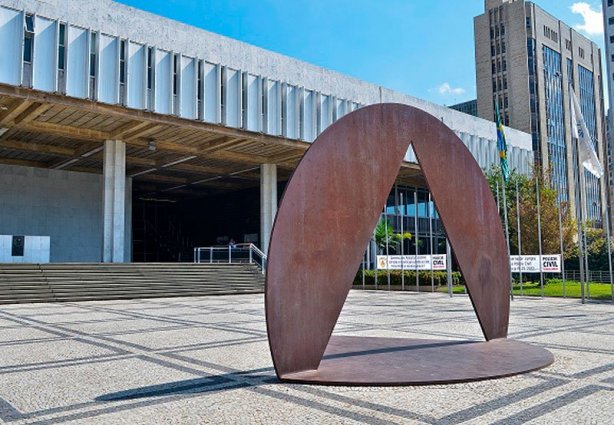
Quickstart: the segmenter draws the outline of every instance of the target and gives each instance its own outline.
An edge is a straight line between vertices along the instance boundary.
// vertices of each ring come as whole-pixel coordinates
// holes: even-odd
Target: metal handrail
[[[586,277],[586,280],[592,282],[607,283],[611,283],[610,275],[609,271],[595,270],[589,270]],[[565,275],[567,280],[580,280],[580,270],[565,270]]]
[[[264,275],[266,268],[267,256],[258,247],[251,243],[241,243],[233,246],[229,245],[204,247],[194,247],[194,263],[243,263],[256,264],[261,270]]]

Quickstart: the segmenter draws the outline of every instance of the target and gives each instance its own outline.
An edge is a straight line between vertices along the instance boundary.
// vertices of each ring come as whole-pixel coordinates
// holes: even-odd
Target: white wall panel
[[[320,112],[320,133],[326,129],[326,128],[332,124],[332,100],[330,96],[321,94],[319,98],[320,104],[319,110]]]
[[[119,41],[117,38],[101,34],[99,40],[99,75],[97,76],[98,90],[97,101],[113,104],[117,104],[119,100]]]
[[[523,151],[518,148],[513,147],[515,152],[514,158],[514,162],[512,168],[517,170],[518,173],[526,173],[526,168],[524,162],[525,156],[524,158]]]
[[[172,110],[171,106],[172,92],[172,55],[168,51],[156,50],[155,55],[155,106],[154,110],[159,113],[166,114],[171,114]]]
[[[285,100],[286,98],[285,107],[285,136],[291,139],[298,139],[299,137],[298,119],[299,105],[298,101],[299,99],[299,90],[296,86],[286,85],[285,88]]]
[[[226,67],[225,76],[225,97],[224,101],[225,107],[225,125],[232,127],[241,127],[241,98],[242,88],[241,75],[240,71],[234,70]]]
[[[267,85],[267,134],[277,135],[281,135],[281,87],[280,83],[276,81],[268,80]]]
[[[336,99],[335,101],[336,105],[335,104],[336,110],[337,120],[338,120],[348,113],[348,102],[345,100],[340,99]]]
[[[50,255],[50,236],[24,236],[24,256],[12,256],[12,235],[0,235],[0,263],[49,263]]]
[[[479,160],[478,162],[482,168],[486,168],[488,165],[488,142],[482,138],[476,138],[477,147],[479,155]]]
[[[484,147],[484,161],[485,169],[489,169],[493,161],[494,152],[493,147],[493,142],[489,140],[485,140],[483,141]]]
[[[80,98],[87,98],[88,88],[89,69],[88,44],[88,34],[87,30],[78,27],[68,26],[67,31],[67,52],[66,87],[67,95]]]
[[[252,131],[261,131],[262,115],[262,89],[260,77],[250,74],[246,74],[246,97],[247,95],[246,103],[247,107],[245,129]]]
[[[523,170],[526,174],[531,175],[533,174],[533,168],[532,166],[534,158],[533,153],[532,151],[523,150],[522,154],[523,158],[523,161],[522,161],[524,165]]]
[[[45,91],[52,92],[56,91],[58,43],[57,22],[36,16],[35,19],[35,30],[33,66],[33,88]]]
[[[128,45],[128,61],[127,59],[128,70],[127,89],[128,87],[127,106],[136,109],[145,109],[146,105],[145,103],[146,77],[146,58],[147,50],[145,46],[137,43],[129,42]]]
[[[180,116],[184,118],[195,119],[197,118],[197,76],[196,59],[182,56],[181,59],[181,76],[180,80],[181,84],[180,97],[181,106],[180,107]]]
[[[470,151],[473,149],[474,149],[472,143],[472,137],[471,135],[467,133],[461,132],[460,135],[460,137],[464,144]]]
[[[221,108],[221,93],[220,89],[221,85],[221,71],[220,66],[206,62],[205,61],[204,66],[205,96],[204,120],[213,123],[220,123],[221,117],[220,106]]]
[[[19,12],[0,7],[0,82],[15,85],[21,85],[22,48],[23,38],[23,14]]]
[[[469,151],[474,152],[474,156],[480,167],[483,168],[485,167],[485,157],[482,145],[483,140],[482,139],[472,135],[470,136],[471,140],[471,144],[472,148]]]
[[[303,107],[303,140],[310,142],[315,139],[316,117],[315,113],[316,109],[316,93],[310,90],[304,90]]]
[[[494,164],[496,164],[496,160],[498,159],[498,150],[495,142],[493,141],[489,141],[490,160],[489,161],[489,168]]]
[[[480,167],[484,167],[484,163],[482,153],[480,147],[480,140],[478,140],[478,138],[474,136],[470,136],[470,150],[473,154]]]
[[[464,142],[466,146],[475,157],[477,157],[477,153],[476,148],[474,145],[475,141],[475,137],[470,134],[466,133],[462,133],[463,137],[460,139],[464,141]]]

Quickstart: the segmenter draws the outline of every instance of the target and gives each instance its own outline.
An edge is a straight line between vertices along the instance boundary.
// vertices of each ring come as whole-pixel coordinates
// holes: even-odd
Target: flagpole
[[[432,217],[434,208],[432,208],[432,198],[429,190],[428,197],[428,203],[429,211],[428,209],[429,221],[429,238],[431,261],[431,266],[430,264],[431,272],[431,289],[433,293],[435,291],[434,284],[434,277],[433,262],[432,258],[433,254],[433,238]]]
[[[538,173],[535,173],[536,194],[537,204],[537,213],[538,235],[538,247],[539,253],[540,283],[541,297],[544,298],[544,286],[542,266],[542,239],[541,224],[540,201],[539,180]]]
[[[387,288],[389,292],[390,290],[390,273],[389,252],[388,230],[388,227],[387,222],[388,222],[386,210],[386,203],[384,206],[384,212],[385,234],[385,246],[386,250],[387,270]]]
[[[611,291],[611,297],[614,302],[614,281],[612,273],[612,267],[611,244],[611,238],[610,229],[609,216],[607,212],[607,207],[602,209],[604,217],[603,221],[606,228],[606,234],[608,250],[608,261],[610,281]]]
[[[582,183],[583,179],[581,177],[584,169],[580,167],[579,156],[579,139],[576,139],[576,143],[577,175],[578,175],[577,182],[578,189],[577,190],[577,202],[576,213],[578,217],[578,239],[579,257],[580,279],[581,299],[581,303],[585,304],[585,290],[584,286],[585,282],[584,267],[584,242],[583,231],[584,233],[583,224],[583,210],[584,196],[582,188]]]
[[[376,229],[374,229],[373,238],[375,245],[375,258],[374,265],[375,263],[374,272],[374,282],[375,290],[379,289],[378,288],[378,268],[379,266],[377,257],[378,257],[379,252],[379,248],[377,243],[376,234]]]
[[[362,262],[362,288],[364,291],[365,287],[365,265],[368,249],[368,248],[369,243],[367,246],[367,250],[364,251]]]
[[[519,191],[518,180],[516,180],[516,199],[517,223],[518,233],[517,237],[518,241],[519,270],[520,295],[523,296],[523,275],[522,266],[521,235],[521,231],[520,210]]]
[[[502,190],[503,205],[504,215],[504,219],[506,242],[506,247],[507,251],[508,263],[510,263],[510,242],[509,238],[508,217],[506,195],[506,185],[503,170],[501,170]],[[513,283],[511,269],[511,264],[510,267],[510,271],[509,275],[510,279],[510,296],[511,300],[514,300],[513,291]]]
[[[418,255],[418,245],[419,241],[418,234],[418,198],[417,193],[418,189],[415,186],[414,197],[414,207],[415,205],[414,212],[415,212],[414,217],[415,239],[415,262],[416,284],[416,291],[420,293],[419,282],[419,278]]]
[[[404,216],[405,210],[403,202],[403,193],[400,193],[400,202],[403,207],[402,211],[400,215],[401,219],[401,223],[400,227],[401,231],[401,281],[402,291],[406,290],[405,289],[405,285],[404,264],[404,236],[403,238],[404,232]]]
[[[572,87],[570,87],[571,99],[572,130],[572,134],[577,140],[576,148],[577,150],[577,165],[579,176],[580,186],[579,191],[581,204],[579,210],[581,214],[579,228],[580,230],[579,237],[581,276],[581,281],[582,303],[585,303],[584,288],[584,283],[586,283],[587,294],[590,299],[590,280],[588,264],[588,239],[584,228],[585,222],[588,218],[586,202],[586,197],[585,168],[598,179],[604,175],[604,170],[595,150],[595,146],[583,117],[580,105]],[[586,268],[586,274],[583,273]]]
[[[451,247],[448,239],[446,234],[446,245],[447,279],[447,283],[449,296],[451,297],[453,296],[452,279],[452,260]]]
[[[496,181],[496,202],[499,215],[500,213],[500,205],[499,188],[499,183],[500,182]]]
[[[581,252],[581,261],[583,265],[584,273],[584,287],[582,288],[583,296],[586,296],[586,299],[590,299],[589,277],[588,260],[587,262],[588,249],[586,233],[587,210],[586,207],[586,191],[585,172],[583,167],[580,167],[579,171],[580,175],[580,182],[581,204],[580,206],[582,215],[581,219],[582,237],[582,245],[583,249]]]
[[[510,262],[511,256],[509,234],[509,229],[506,194],[506,183],[509,179],[509,168],[507,160],[507,145],[505,139],[503,124],[499,110],[499,104],[495,102],[497,137],[497,148],[500,160],[502,190],[504,217],[504,222],[506,241],[507,260],[509,266],[510,290],[510,299],[514,300],[513,291],[513,282]],[[498,195],[498,188],[497,190],[497,197]]]
[[[561,203],[559,199],[558,207],[559,229],[560,242],[561,262],[562,279],[563,287],[563,295],[566,299],[566,281],[565,277],[564,258],[563,234],[562,231],[562,218]]]
[[[589,260],[589,256],[588,233],[586,228],[583,233],[584,239],[584,249],[585,272],[586,288],[586,294],[587,300],[591,300],[590,289],[590,281],[591,283],[590,274]],[[588,199],[586,193],[586,175],[584,175],[584,182],[583,186],[585,191],[585,201],[583,205],[585,206],[584,222],[587,228],[589,222],[588,217],[588,208],[587,203]]]

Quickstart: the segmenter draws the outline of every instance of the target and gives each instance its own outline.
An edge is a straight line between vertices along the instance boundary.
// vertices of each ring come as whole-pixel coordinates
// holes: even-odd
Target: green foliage
[[[581,287],[579,281],[566,281],[564,291],[562,279],[548,279],[544,285],[544,296],[553,297],[563,297],[563,294],[570,298],[581,298]],[[591,299],[611,300],[611,288],[609,284],[597,283],[590,283],[590,293]],[[541,296],[541,288],[539,282],[531,282],[523,284],[523,289],[522,294],[529,296]],[[514,295],[521,295],[520,285],[514,285]],[[588,295],[589,288],[585,285],[585,295]]]
[[[390,254],[394,254],[399,253],[400,244],[405,240],[411,240],[413,236],[410,232],[399,233],[395,233],[392,223],[387,219],[380,219],[374,231],[375,241],[379,254],[385,253],[386,249],[386,244],[388,244],[388,250]]]
[[[581,298],[581,289],[579,281],[567,281],[564,289],[562,279],[548,279],[544,285],[544,296],[549,297],[563,297],[564,295],[570,298]],[[611,288],[610,284],[591,282],[589,287],[585,285],[585,294],[587,297],[590,289],[590,298],[596,300],[612,300]],[[541,296],[541,288],[539,282],[525,282],[522,286],[522,292],[519,284],[515,284],[513,288],[514,295],[519,296]],[[458,294],[466,292],[464,285],[455,285],[453,288],[453,293]],[[437,290],[444,293],[448,290],[444,287]]]
[[[415,285],[416,279],[416,271],[408,270],[403,271],[399,270],[391,270],[390,275],[391,285],[402,285],[402,274],[405,274],[405,286]],[[441,271],[433,271],[433,278],[435,286],[447,285],[447,272]],[[431,271],[418,271],[418,277],[420,286],[431,286]],[[377,270],[377,279],[378,285],[387,285],[388,270]],[[365,285],[375,285],[375,270],[365,270]],[[460,272],[452,272],[452,280],[453,284],[457,284],[463,281]],[[354,285],[362,285],[362,270],[358,270],[354,280]]]
[[[465,285],[453,285],[452,290],[453,294],[465,294],[467,293]],[[442,292],[446,293],[448,292],[448,288],[444,286],[437,288],[437,292]]]
[[[592,270],[609,270],[607,239],[604,229],[596,229],[588,226],[583,230],[586,234],[589,269]],[[573,248],[566,257],[565,266],[570,269],[579,269],[579,246],[574,244]],[[614,251],[614,245],[612,245],[610,250]]]
[[[521,224],[520,228],[522,251],[522,255],[539,255],[538,220],[536,185],[535,179],[513,172],[505,188],[508,213],[508,226],[510,234],[510,243],[511,255],[518,254],[518,233],[517,218],[519,213]],[[556,190],[550,186],[547,178],[543,178],[543,173],[537,168],[532,171],[537,174],[540,196],[540,203],[539,214],[541,219],[542,247],[542,254],[560,254],[559,207]],[[577,227],[567,203],[563,201],[560,206],[562,227],[563,247],[565,258],[569,257],[575,246],[574,240],[577,233]],[[502,225],[504,223],[501,173],[496,166],[486,175],[495,199],[497,199],[497,189],[499,189],[499,202]],[[517,187],[519,202],[516,201]]]

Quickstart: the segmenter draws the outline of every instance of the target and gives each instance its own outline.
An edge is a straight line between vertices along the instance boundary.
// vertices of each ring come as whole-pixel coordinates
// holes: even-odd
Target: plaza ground
[[[4,305],[0,307],[0,423],[97,423],[149,424],[154,423],[274,424],[389,423],[498,423],[502,424],[533,423],[614,424],[614,303],[594,301],[582,306],[578,300],[519,297],[512,303],[510,337],[548,348],[555,356],[555,363],[544,370],[504,379],[443,386],[403,387],[332,387],[279,384],[276,380],[267,344],[262,294],[229,296],[51,304]],[[334,332],[349,335],[481,340],[482,335],[468,298],[464,295],[426,294],[352,290]]]

